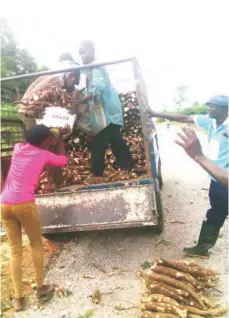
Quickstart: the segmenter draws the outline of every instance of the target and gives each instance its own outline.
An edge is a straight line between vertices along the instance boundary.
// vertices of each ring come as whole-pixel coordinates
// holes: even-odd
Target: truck
[[[131,79],[123,80],[114,80],[114,85],[118,91],[124,93],[129,90],[136,92],[140,114],[140,121],[142,128],[144,139],[147,173],[144,178],[100,184],[92,184],[87,186],[81,187],[74,185],[58,189],[54,193],[49,193],[36,195],[36,203],[38,207],[40,215],[43,235],[49,237],[57,233],[67,233],[81,231],[126,228],[146,227],[157,233],[162,233],[164,226],[164,218],[161,191],[163,183],[162,176],[161,162],[157,132],[155,124],[147,114],[149,107],[146,88],[137,59],[134,57],[115,61],[88,65],[78,67],[81,69],[87,69],[104,66],[110,69],[116,66],[122,69],[131,70]],[[26,128],[18,118],[11,118],[2,111],[1,126],[1,172],[2,182],[4,183],[10,164],[10,160],[14,144],[23,140],[23,135]],[[1,82],[57,73],[62,71],[48,71],[1,79]],[[17,111],[15,106],[15,116]]]

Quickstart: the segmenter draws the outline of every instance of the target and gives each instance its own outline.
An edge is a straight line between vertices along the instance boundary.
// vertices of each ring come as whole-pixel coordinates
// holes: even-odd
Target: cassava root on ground
[[[153,266],[145,273],[140,272],[138,274],[144,281],[146,288],[146,295],[142,299],[142,303],[141,307],[142,311],[141,317],[146,318],[156,317],[158,318],[162,317],[167,318],[177,317],[184,318],[217,317],[225,314],[229,309],[225,307],[217,307],[205,292],[206,289],[215,285],[219,276],[217,272],[213,270],[204,268],[199,265],[192,262],[177,260],[169,260],[157,259],[153,262]]]

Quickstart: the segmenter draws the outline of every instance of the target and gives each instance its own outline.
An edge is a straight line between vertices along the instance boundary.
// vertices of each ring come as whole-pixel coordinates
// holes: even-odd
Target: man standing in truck
[[[123,124],[123,119],[122,106],[118,94],[111,83],[106,68],[102,67],[88,69],[86,75],[86,80],[87,96],[80,102],[82,103],[89,102],[89,120],[93,136],[91,141],[92,163],[92,173],[96,176],[103,176],[104,166],[105,168],[104,159],[106,148],[110,143],[118,164],[122,170],[131,170],[132,166],[132,159],[128,147],[123,139],[120,131]],[[80,46],[79,53],[82,59],[83,64],[91,64],[95,62],[95,44],[91,41],[83,41]]]
[[[208,111],[208,115],[189,116],[180,114],[167,114],[150,111],[149,115],[152,117],[159,117],[183,123],[191,124],[195,124],[208,132],[209,156],[217,166],[225,170],[228,170],[228,140],[225,134],[228,134],[228,96],[216,95],[207,102]],[[211,181],[209,195],[209,199],[211,207],[207,212],[205,221],[203,221],[197,245],[189,248],[184,248],[185,253],[190,255],[209,256],[208,250],[214,246],[218,237],[220,229],[223,225],[228,213],[228,189],[217,181],[210,175]]]

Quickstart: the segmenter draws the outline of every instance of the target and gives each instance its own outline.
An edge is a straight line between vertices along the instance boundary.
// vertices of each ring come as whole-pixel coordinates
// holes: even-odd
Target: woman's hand
[[[68,125],[64,126],[66,127],[60,128],[52,128],[51,131],[52,132],[54,136],[53,141],[53,145],[56,145],[59,141],[63,139],[63,140],[67,139],[71,132],[70,126]]]
[[[183,135],[182,133],[180,133],[176,134],[180,137],[180,140],[176,140],[175,142],[184,149],[187,154],[193,159],[195,160],[198,157],[203,156],[202,148],[199,140],[196,134],[193,129],[189,128],[182,128]]]
[[[61,136],[67,134],[68,134],[72,131],[71,130],[69,125],[67,125],[63,128],[59,128],[59,131]]]
[[[69,125],[67,125],[63,128],[60,128],[59,134],[60,138],[63,138],[61,139],[66,140],[69,136],[71,134],[71,130]]]

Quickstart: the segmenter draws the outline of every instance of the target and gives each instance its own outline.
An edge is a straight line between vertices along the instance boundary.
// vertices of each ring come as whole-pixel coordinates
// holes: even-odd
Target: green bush
[[[207,112],[207,107],[204,105],[200,105],[202,106],[197,105],[197,106],[188,107],[188,108],[181,109],[177,111],[171,112],[174,113],[179,113],[187,115],[195,115],[206,114]]]
[[[175,114],[194,115],[207,114],[207,107],[204,105],[194,105],[194,106],[186,108],[184,108],[173,111],[167,112],[169,111],[165,111],[162,113]],[[165,122],[165,119],[163,118],[157,118],[157,121],[158,123]]]
[[[6,119],[18,118],[18,115],[17,106],[15,105],[3,103],[1,106],[1,118],[8,118]]]

